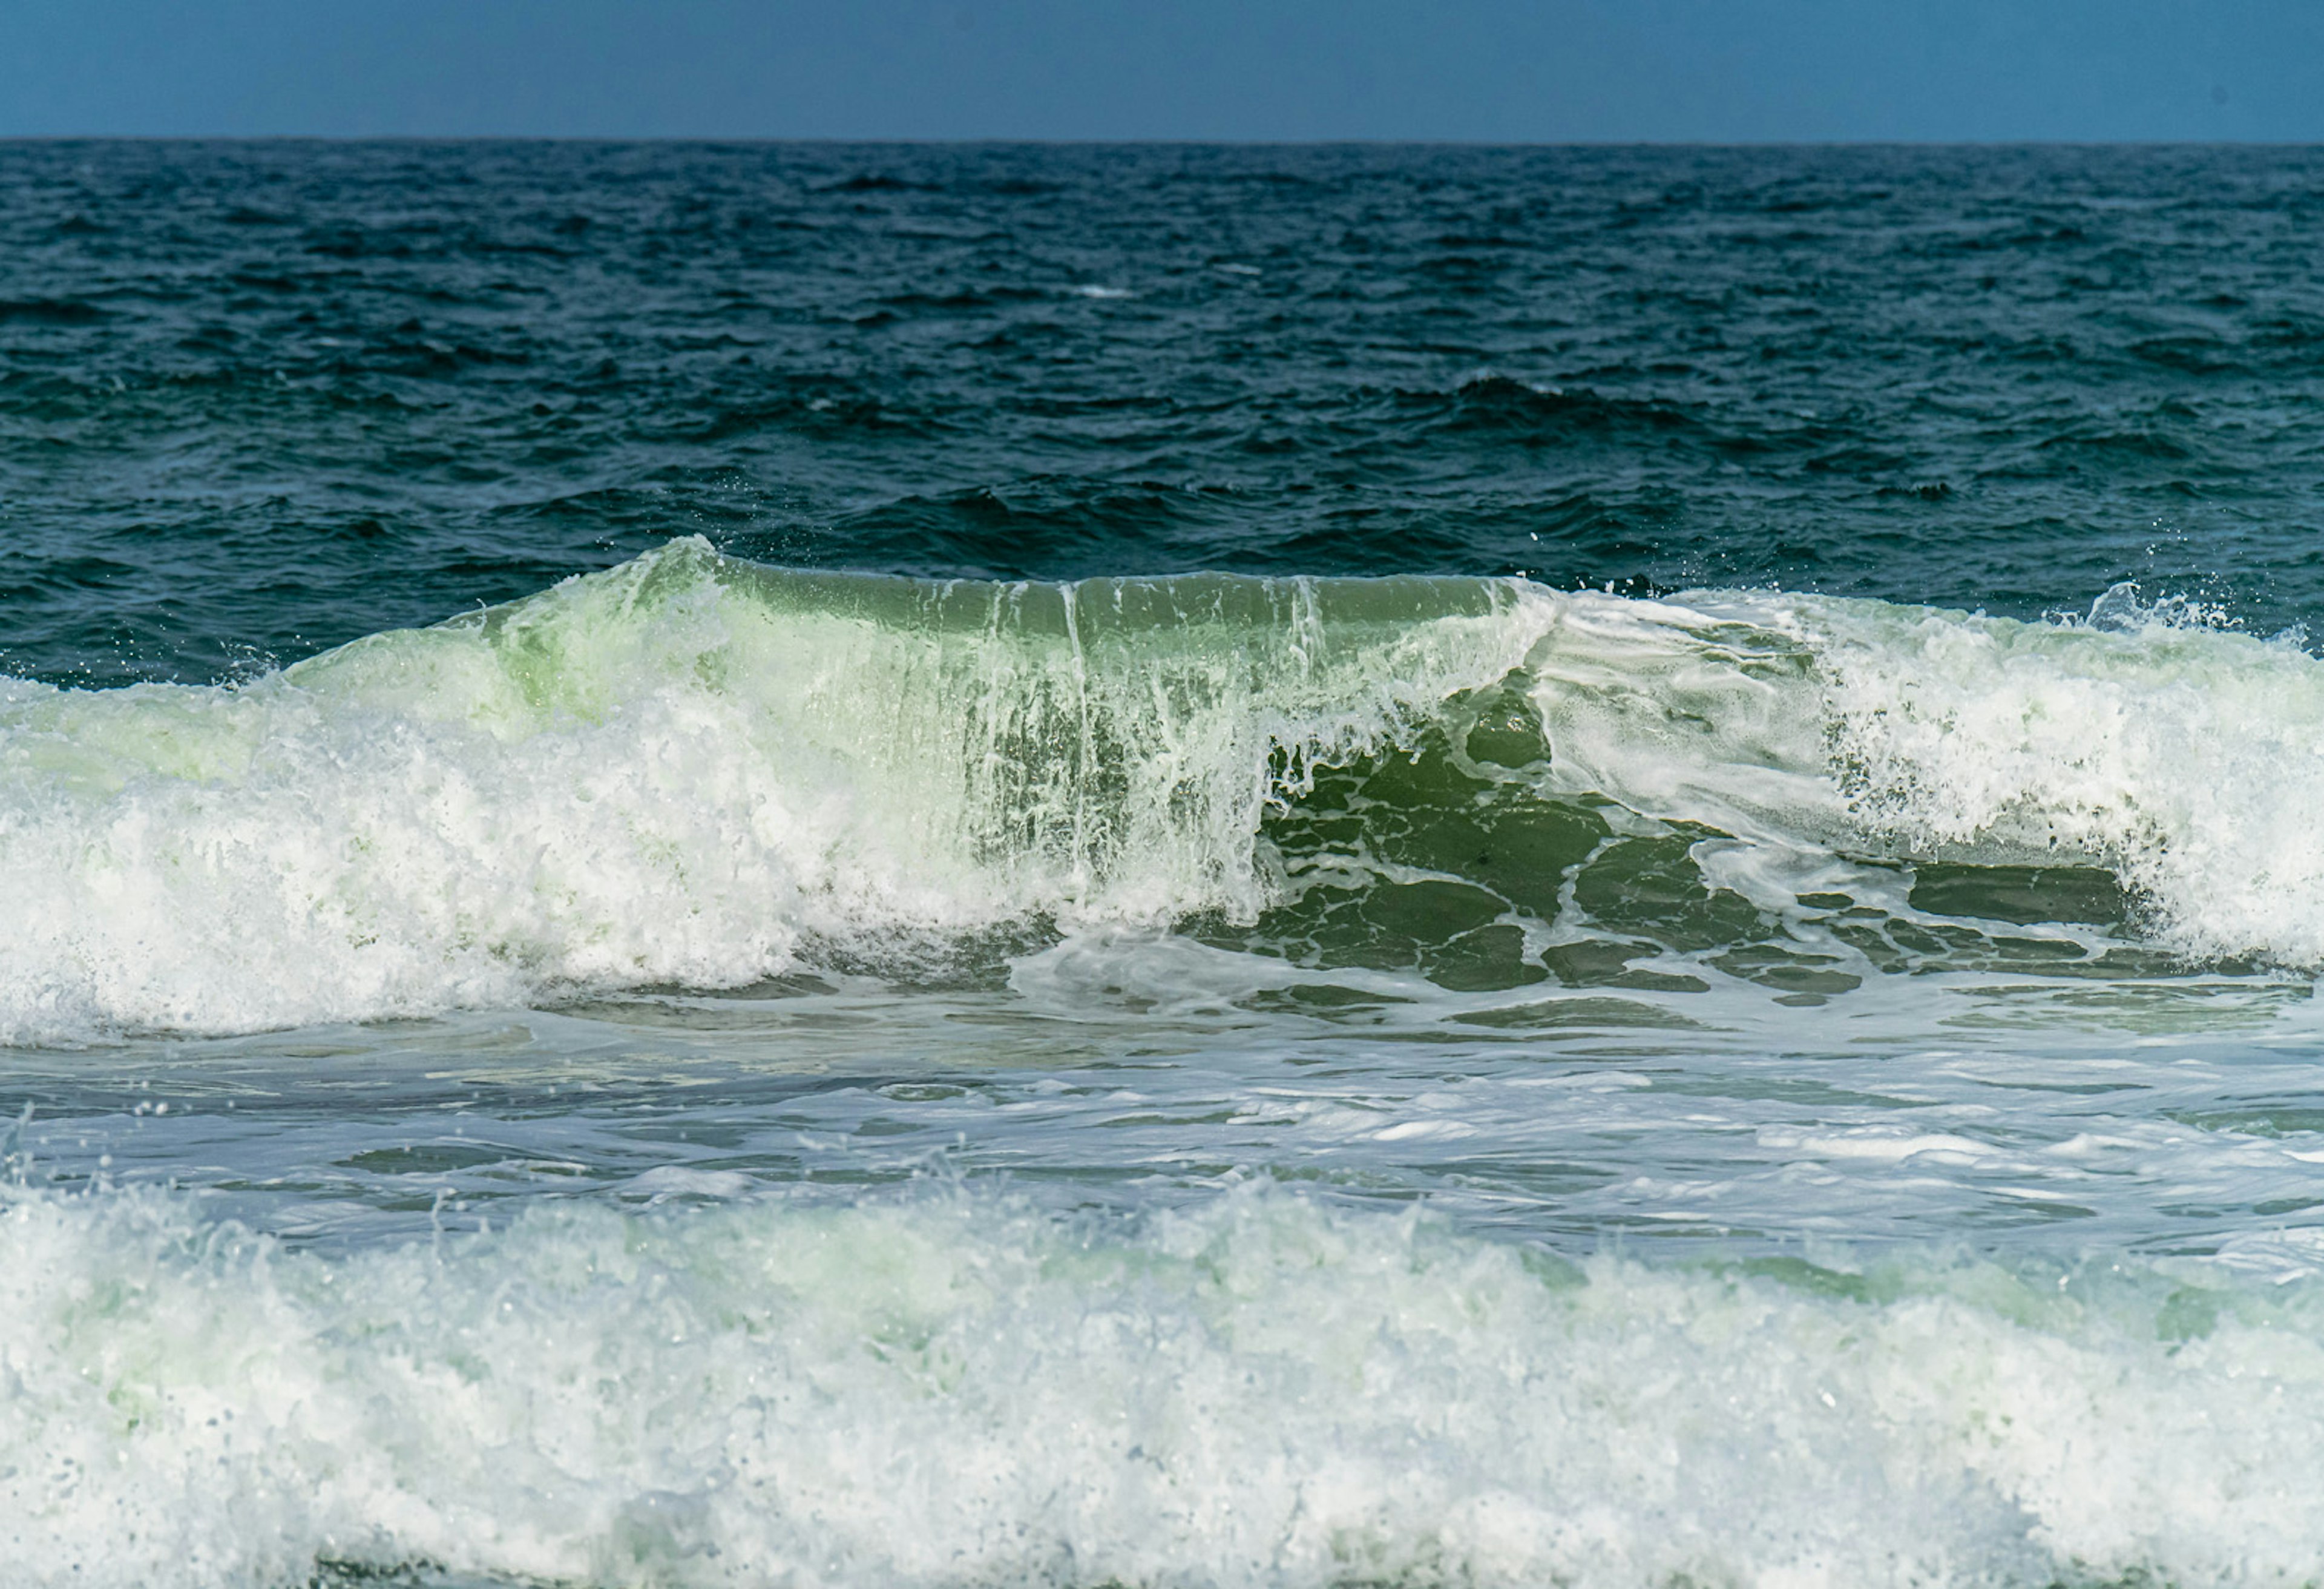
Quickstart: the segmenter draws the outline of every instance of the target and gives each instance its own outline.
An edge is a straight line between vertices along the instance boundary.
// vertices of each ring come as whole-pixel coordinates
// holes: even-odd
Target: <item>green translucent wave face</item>
[[[1323,769],[1403,742],[1449,698],[1504,676],[1540,631],[1546,598],[1514,581],[1185,578],[1018,586],[792,574],[720,558],[701,541],[679,541],[622,567],[424,631],[386,632],[241,687],[73,691],[19,684],[0,697],[0,866],[19,886],[19,910],[0,922],[0,1033],[155,1027],[239,1030],[643,984],[734,985],[785,972],[805,952],[890,966],[954,958],[961,947],[1093,926],[1157,928],[1205,910],[1247,921],[1277,898],[1254,840],[1264,814]]]
[[[1518,670],[1497,686],[1457,697],[1408,744],[1319,771],[1311,788],[1268,813],[1259,832],[1261,853],[1281,888],[1280,900],[1245,925],[1212,918],[1194,927],[1207,942],[1286,958],[1323,976],[1269,1001],[1320,1008],[1368,1002],[1362,992],[1330,983],[1337,970],[1416,973],[1446,990],[1483,993],[1536,985],[1674,994],[1708,993],[1715,984],[1753,984],[1787,1004],[1819,1005],[1877,976],[1954,972],[2089,979],[2190,975],[2221,970],[2138,945],[2135,903],[2104,867],[1853,861],[1840,867],[1856,887],[1799,892],[1772,909],[1720,882],[1698,857],[1736,841],[1704,823],[1650,819],[1596,793],[1558,794],[1545,786],[1554,757],[1531,699],[1532,679]],[[1683,1001],[1631,1006],[1634,1021],[1683,1011]],[[1535,1012],[1545,1021],[1571,1002]]]
[[[2294,965],[2319,934],[2316,842],[2298,817],[2316,771],[2303,714],[2324,716],[2313,661],[2230,635],[2099,633],[1859,603],[1746,595],[1646,604],[1499,580],[1173,577],[1056,585],[941,582],[771,570],[682,540],[622,567],[427,630],[385,633],[238,688],[69,691],[17,684],[0,696],[0,855],[18,898],[0,933],[0,1030],[165,1026],[230,1030],[655,984],[738,986],[808,965],[986,978],[1063,935],[1174,930],[1310,974],[1267,996],[1328,1007],[1444,992],[1579,989],[1673,1023],[1713,989],[1805,1006],[1935,972],[2058,988],[2215,973],[2251,952]],[[1472,1008],[1477,1020],[1560,1021],[1568,1004]]]

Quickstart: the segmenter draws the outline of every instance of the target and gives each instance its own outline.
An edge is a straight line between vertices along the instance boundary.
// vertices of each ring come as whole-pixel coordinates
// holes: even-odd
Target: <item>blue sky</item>
[[[909,138],[1598,141],[2324,140],[2324,4],[2303,0],[8,0],[0,9],[0,134],[517,135]]]

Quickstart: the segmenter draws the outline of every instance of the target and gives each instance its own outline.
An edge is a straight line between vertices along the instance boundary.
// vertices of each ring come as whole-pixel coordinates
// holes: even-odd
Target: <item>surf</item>
[[[926,1186],[841,1207],[782,1196],[682,1211],[544,1204],[495,1233],[327,1257],[193,1218],[182,1197],[11,1196],[0,1208],[0,1342],[13,1390],[0,1403],[0,1541],[23,1583],[355,1583],[419,1565],[511,1583],[1230,1584],[1779,1583],[1824,1584],[2293,1581],[2312,1571],[2324,1520],[2306,1476],[2324,1456],[2314,1288],[2172,1277],[2167,1265],[2021,1266],[1927,1254],[1651,1269],[1610,1253],[1577,1263],[1462,1235],[1426,1214],[1337,1210],[1259,1185],[1127,1221],[1050,1215],[1002,1194]]]
[[[531,1002],[642,985],[731,988],[809,964],[926,967],[982,943],[1004,958],[1086,931],[1161,931],[1322,968],[1370,965],[1470,987],[1735,980],[1812,1002],[1897,971],[1975,967],[2027,925],[2062,958],[2136,973],[2244,958],[2300,967],[2324,957],[2324,845],[2308,814],[2324,804],[2324,667],[2296,646],[2187,623],[2043,624],[1780,592],[1707,592],[1653,600],[1549,589],[1520,579],[1180,577],[1010,584],[797,572],[742,562],[685,538],[622,566],[424,630],[387,632],[241,683],[87,690],[0,682],[0,858],[16,904],[0,928],[0,1039],[84,1041],[123,1031],[220,1032]]]

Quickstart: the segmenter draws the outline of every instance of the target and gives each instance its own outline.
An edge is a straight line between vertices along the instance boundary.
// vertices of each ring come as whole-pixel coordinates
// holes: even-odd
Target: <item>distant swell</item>
[[[990,931],[1178,925],[1243,948],[1324,965],[1405,965],[1452,986],[1587,980],[1584,961],[1683,982],[1731,976],[1828,996],[1923,954],[1915,918],[2054,921],[2072,953],[2097,953],[2088,923],[2176,956],[2324,960],[2322,668],[2300,651],[2130,610],[2100,630],[1769,593],[1644,603],[1501,580],[1166,578],[1003,585],[777,572],[681,540],[619,568],[429,630],[379,634],[244,686],[78,691],[0,681],[0,858],[12,901],[0,924],[0,1039],[66,1041],[125,1030],[229,1030],[504,1002],[650,983],[728,986],[781,971],[814,947],[878,963]],[[2092,875],[2126,891],[2093,915]]]

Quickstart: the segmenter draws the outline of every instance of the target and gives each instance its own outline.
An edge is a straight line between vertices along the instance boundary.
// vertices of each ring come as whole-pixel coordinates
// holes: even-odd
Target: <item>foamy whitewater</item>
[[[2238,1299],[2102,1269],[2023,1278],[1975,1263],[1863,1273],[1657,1271],[1608,1257],[1579,1266],[1453,1235],[1423,1215],[1335,1215],[1282,1195],[1246,1190],[1128,1231],[1042,1217],[1003,1198],[936,1195],[833,1212],[767,1204],[670,1221],[592,1209],[538,1210],[509,1233],[319,1262],[129,1196],[96,1208],[21,1201],[5,1218],[6,1439],[38,1458],[0,1472],[10,1557],[37,1583],[264,1582],[421,1555],[450,1568],[554,1582],[745,1584],[1538,1582],[1985,1583],[2151,1573],[2198,1582],[2295,1583],[2311,1572],[2324,1505],[2307,1476],[2324,1455],[2324,1367],[2314,1288]]]
[[[930,1014],[877,1014],[883,983],[951,982],[946,1019],[1084,1028],[1081,1055],[954,1054],[1001,1090],[1028,1059],[1065,1091],[1155,1051],[1157,1029],[1213,1057],[1114,1086],[1099,1132],[1205,1122],[1363,1182],[1438,1182],[1440,1214],[1336,1208],[1150,1133],[1105,1156],[1175,1192],[1109,1206],[959,1184],[942,1133],[1028,1166],[1068,1135],[945,1111],[959,1084],[880,1086],[881,1114],[788,1103],[789,1136],[937,1136],[870,1179],[896,1188],[835,1206],[736,1135],[767,1103],[667,1111],[737,1153],[637,1165],[581,1141],[405,1149],[430,1192],[424,1241],[302,1251],[160,1193],[14,1190],[5,1210],[5,1538],[27,1582],[262,1584],[371,1564],[580,1583],[1836,1583],[2301,1580],[2324,1531],[2303,1474],[2324,1456],[2323,1243],[2232,1242],[2202,1261],[2142,1196],[2304,1206],[2324,1150],[2253,1132],[2189,1002],[2304,1039],[2305,1004],[2269,1009],[2319,955],[2319,663],[2296,647],[2136,614],[2105,628],[1738,592],[1643,602],[1508,581],[1173,578],[1009,586],[786,574],[683,542],[509,607],[368,640],[236,686],[12,687],[5,719],[5,1017],[11,1039],[232,1087],[134,1118],[140,1132],[203,1130],[169,1155],[180,1180],[214,1180],[243,1092],[311,1088],[204,1034],[332,1029],[316,1057],[379,1046],[358,1023],[548,1002],[618,1031],[641,1012],[726,1042],[711,1071],[863,1066],[782,1028],[793,1002],[922,1047]],[[1971,1101],[2015,1082],[2070,1097],[2158,1086],[2088,1054],[2067,1082],[1978,1072],[1975,1000],[2066,1011],[2069,1050],[2117,1030],[2184,1050],[2147,1068],[2210,1070],[2212,1122]],[[1631,1168],[1676,1193],[1597,1186],[1611,1218],[1748,1235],[1672,1269],[1517,1219],[1556,1206],[1524,1158],[1547,1147],[1582,1205],[1608,1141],[1644,1133]],[[1851,1117],[1702,1119],[1702,1098],[1802,1095],[1797,1048],[1895,1043],[1940,1001],[1956,1052],[1895,1056]],[[1823,1212],[1854,1178],[1880,1222],[1926,1240],[1963,1203],[2114,1229],[2113,1261],[2038,1243],[2003,1262],[1947,1241],[1900,1257]],[[23,1167],[61,1157],[104,1186],[123,1147],[33,1111],[15,1132]],[[2117,879],[2118,919],[2025,926],[2043,875]],[[555,1176],[611,1182],[612,1205],[526,1199],[493,1228],[493,1192]],[[1452,820],[1480,836],[1416,858],[1411,829]],[[519,1014],[517,1044],[602,1058]],[[376,1150],[337,1167],[405,1177]]]
[[[0,1589],[2285,1589],[2324,1584],[2324,665],[2313,505],[2324,497],[2324,321],[2312,151],[1242,149],[454,144],[0,144]]]

